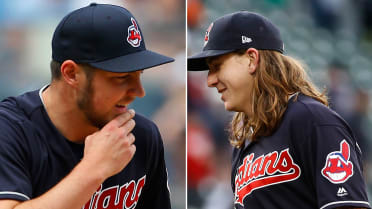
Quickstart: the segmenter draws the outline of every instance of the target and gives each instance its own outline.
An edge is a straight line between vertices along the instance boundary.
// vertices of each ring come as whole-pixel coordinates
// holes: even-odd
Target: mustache
[[[126,98],[125,98],[121,100],[118,102],[116,103],[119,104],[125,104],[129,105],[131,103],[135,100],[135,97],[128,97]]]

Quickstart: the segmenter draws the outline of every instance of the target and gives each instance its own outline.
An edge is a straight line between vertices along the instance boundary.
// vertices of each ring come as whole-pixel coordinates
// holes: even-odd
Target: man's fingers
[[[128,141],[131,146],[135,141],[135,137],[131,132],[128,136]]]
[[[131,119],[122,126],[120,128],[124,133],[124,134],[128,135],[133,129],[135,126],[135,121],[132,119]]]
[[[126,112],[118,116],[111,121],[107,124],[105,125],[107,126],[111,126],[111,125],[116,127],[120,127],[121,126],[134,117],[135,113],[136,112],[132,109],[131,109]]]

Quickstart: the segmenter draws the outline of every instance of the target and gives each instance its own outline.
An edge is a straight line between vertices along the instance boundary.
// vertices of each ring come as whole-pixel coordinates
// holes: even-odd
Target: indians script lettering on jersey
[[[282,183],[295,180],[300,176],[301,172],[300,167],[294,162],[292,157],[289,152],[288,148],[281,151],[279,155],[277,151],[275,151],[258,157],[254,160],[254,153],[247,155],[244,159],[242,164],[238,168],[237,173],[235,177],[235,203],[238,203],[243,206],[243,202],[244,198],[250,194],[254,190],[268,186]]]
[[[95,193],[94,193],[92,197],[85,205],[82,209],[124,209],[134,208],[137,204],[140,195],[143,187],[145,184],[146,175],[137,181],[137,183],[133,180],[128,183],[126,183],[119,188],[119,185],[107,188],[102,191],[102,184],[98,189]]]

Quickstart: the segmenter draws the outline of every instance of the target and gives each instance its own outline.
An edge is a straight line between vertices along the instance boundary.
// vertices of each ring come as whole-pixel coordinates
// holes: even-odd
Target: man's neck
[[[89,124],[81,110],[79,110],[75,102],[76,96],[70,89],[65,89],[63,85],[57,82],[55,82],[43,91],[41,95],[42,100],[47,113],[51,121],[57,129],[64,137],[73,142],[78,143],[84,143],[85,137],[99,130],[95,127],[86,124]]]

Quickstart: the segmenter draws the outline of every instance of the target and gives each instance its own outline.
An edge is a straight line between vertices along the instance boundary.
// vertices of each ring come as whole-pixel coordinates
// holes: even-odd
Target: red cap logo
[[[204,40],[204,45],[205,47],[208,42],[209,40],[209,34],[213,26],[213,23],[211,23],[206,32]]]
[[[128,43],[132,45],[134,47],[139,47],[142,39],[141,36],[140,32],[138,28],[138,26],[134,18],[131,18],[132,26],[131,24],[128,28],[128,35],[127,39]]]

